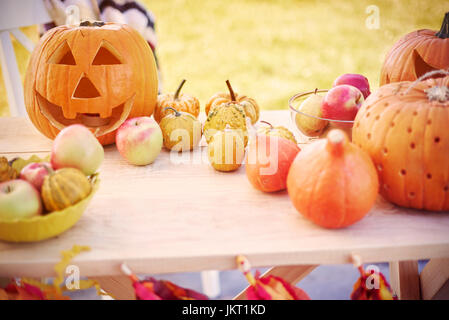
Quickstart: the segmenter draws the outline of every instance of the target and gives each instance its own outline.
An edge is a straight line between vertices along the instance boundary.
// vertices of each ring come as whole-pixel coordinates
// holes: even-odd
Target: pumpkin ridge
[[[28,68],[30,68],[31,64],[33,63],[36,65],[31,86],[33,91],[32,94],[33,98],[33,102],[30,107],[34,114],[37,115],[36,118],[38,121],[38,128],[54,127],[49,124],[42,124],[41,119],[42,115],[39,108],[34,91],[37,91],[36,85],[39,68],[43,68],[39,61],[42,59],[43,52],[47,49],[47,47],[54,37],[59,36],[59,38],[63,36],[63,32],[60,28],[56,28],[54,32],[50,33],[49,37],[45,39],[37,52],[39,56],[37,56],[34,61],[33,56],[30,60]]]
[[[308,206],[306,212],[311,213],[313,214],[308,215],[308,217],[316,215],[315,214],[315,213],[311,211],[311,207],[314,201],[314,197],[316,193],[316,191],[319,185],[320,185],[324,175],[326,172],[326,170],[320,170],[320,172],[318,176],[311,192],[309,195],[310,199],[308,202]],[[323,165],[320,161],[320,162],[319,163],[322,169]],[[323,143],[323,146],[325,147],[327,143]],[[325,151],[326,153],[325,148],[323,148],[322,147],[324,153]],[[323,216],[321,216],[321,219],[323,219]],[[326,162],[328,162],[327,160],[326,158]],[[325,167],[326,165],[326,164],[324,165]]]
[[[57,178],[59,177],[53,177],[52,181],[53,181],[52,191],[55,193],[56,197],[54,198],[58,198],[59,201],[56,203],[54,203],[54,209],[59,210],[60,210],[66,206],[70,203],[70,198],[69,200],[63,192],[67,189],[66,188],[63,183],[62,187]],[[62,207],[61,203],[63,203]]]

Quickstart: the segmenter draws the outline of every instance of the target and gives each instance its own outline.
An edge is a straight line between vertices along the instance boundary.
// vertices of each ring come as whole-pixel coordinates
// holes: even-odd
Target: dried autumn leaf
[[[374,270],[366,271],[364,269],[359,256],[353,256],[354,264],[357,268],[359,270],[360,276],[353,286],[353,290],[350,296],[351,300],[398,300],[397,296],[393,292],[391,288],[384,275],[380,272],[375,272]]]
[[[56,277],[51,285],[43,283],[37,280],[26,278],[22,278],[17,281],[13,281],[3,289],[0,288],[0,300],[69,300],[70,298],[63,295],[63,291],[69,290],[63,285],[64,281],[64,276],[66,268],[75,256],[84,251],[89,251],[90,247],[74,245],[71,250],[61,252],[62,258],[60,262],[55,267]],[[86,289],[95,286],[99,295],[101,290],[97,282],[90,280],[80,280],[79,285],[80,289]]]
[[[260,277],[260,271],[256,272],[255,276],[251,275],[249,261],[243,256],[237,256],[237,263],[239,268],[245,276],[250,285],[246,292],[247,298],[249,300],[311,300],[307,293],[303,290],[294,286],[287,282],[281,277],[270,275]]]
[[[169,281],[163,280],[157,280],[151,277],[141,280],[135,275],[132,272],[124,263],[121,270],[130,277],[134,288],[137,300],[208,300],[208,297],[193,290],[178,286]]]

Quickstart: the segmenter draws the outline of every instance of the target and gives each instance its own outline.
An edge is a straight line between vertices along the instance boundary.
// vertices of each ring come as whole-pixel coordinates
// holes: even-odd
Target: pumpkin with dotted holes
[[[154,56],[147,42],[136,30],[125,24],[96,22],[84,22],[79,25],[73,26],[64,25],[51,29],[42,37],[32,53],[25,78],[24,89],[25,106],[30,119],[38,130],[51,139],[55,138],[59,131],[72,124],[82,124],[89,128],[103,145],[114,143],[116,129],[128,118],[151,115],[156,103],[158,87],[157,71]]]
[[[387,200],[404,207],[437,211],[449,210],[449,133],[448,129],[449,113],[449,77],[430,79],[424,81],[392,83],[381,87],[366,100],[356,117],[353,129],[353,142],[369,153],[377,169],[380,185],[380,192]],[[428,75],[436,75],[436,71]]]

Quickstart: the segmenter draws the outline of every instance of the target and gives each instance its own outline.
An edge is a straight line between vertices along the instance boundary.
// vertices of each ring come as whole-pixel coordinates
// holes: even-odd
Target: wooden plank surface
[[[195,152],[184,154],[184,160],[165,151],[148,167],[129,166],[112,145],[106,148],[105,160],[100,170],[101,185],[81,220],[70,230],[56,238],[39,243],[23,244],[0,243],[0,276],[51,276],[60,251],[69,249],[75,244],[91,246],[92,251],[80,254],[74,261],[83,276],[120,275],[120,263],[125,262],[138,274],[190,271],[235,269],[235,255],[245,254],[254,267],[272,266],[351,263],[350,254],[359,254],[364,262],[412,260],[449,257],[449,214],[424,212],[401,209],[379,198],[374,209],[363,220],[352,226],[339,230],[328,230],[321,228],[302,218],[293,207],[286,192],[265,194],[254,189],[247,180],[244,167],[233,173],[218,173],[207,162],[206,147],[198,148]],[[0,154],[6,154],[10,158],[18,155],[27,156],[36,151],[46,152],[50,150],[51,142],[40,134],[22,119],[0,118]],[[285,111],[263,112],[261,118],[277,125],[283,124],[291,128],[290,114]]]
[[[449,299],[449,258],[445,258],[443,259],[431,259],[426,265],[422,271],[420,275],[421,287],[421,295],[423,300],[438,299]]]
[[[395,261],[390,263],[390,283],[393,290],[397,295],[400,300],[421,300],[420,289],[420,280],[418,268],[418,261]]]

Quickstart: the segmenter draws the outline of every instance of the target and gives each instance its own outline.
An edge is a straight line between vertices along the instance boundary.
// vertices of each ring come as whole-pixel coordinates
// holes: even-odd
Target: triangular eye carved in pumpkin
[[[110,65],[121,64],[123,63],[121,58],[117,51],[113,48],[111,44],[106,41],[103,41],[98,51],[95,56],[94,61],[93,59],[92,65]]]
[[[53,52],[48,61],[49,64],[74,65],[76,65],[76,62],[71,50],[66,40]]]

